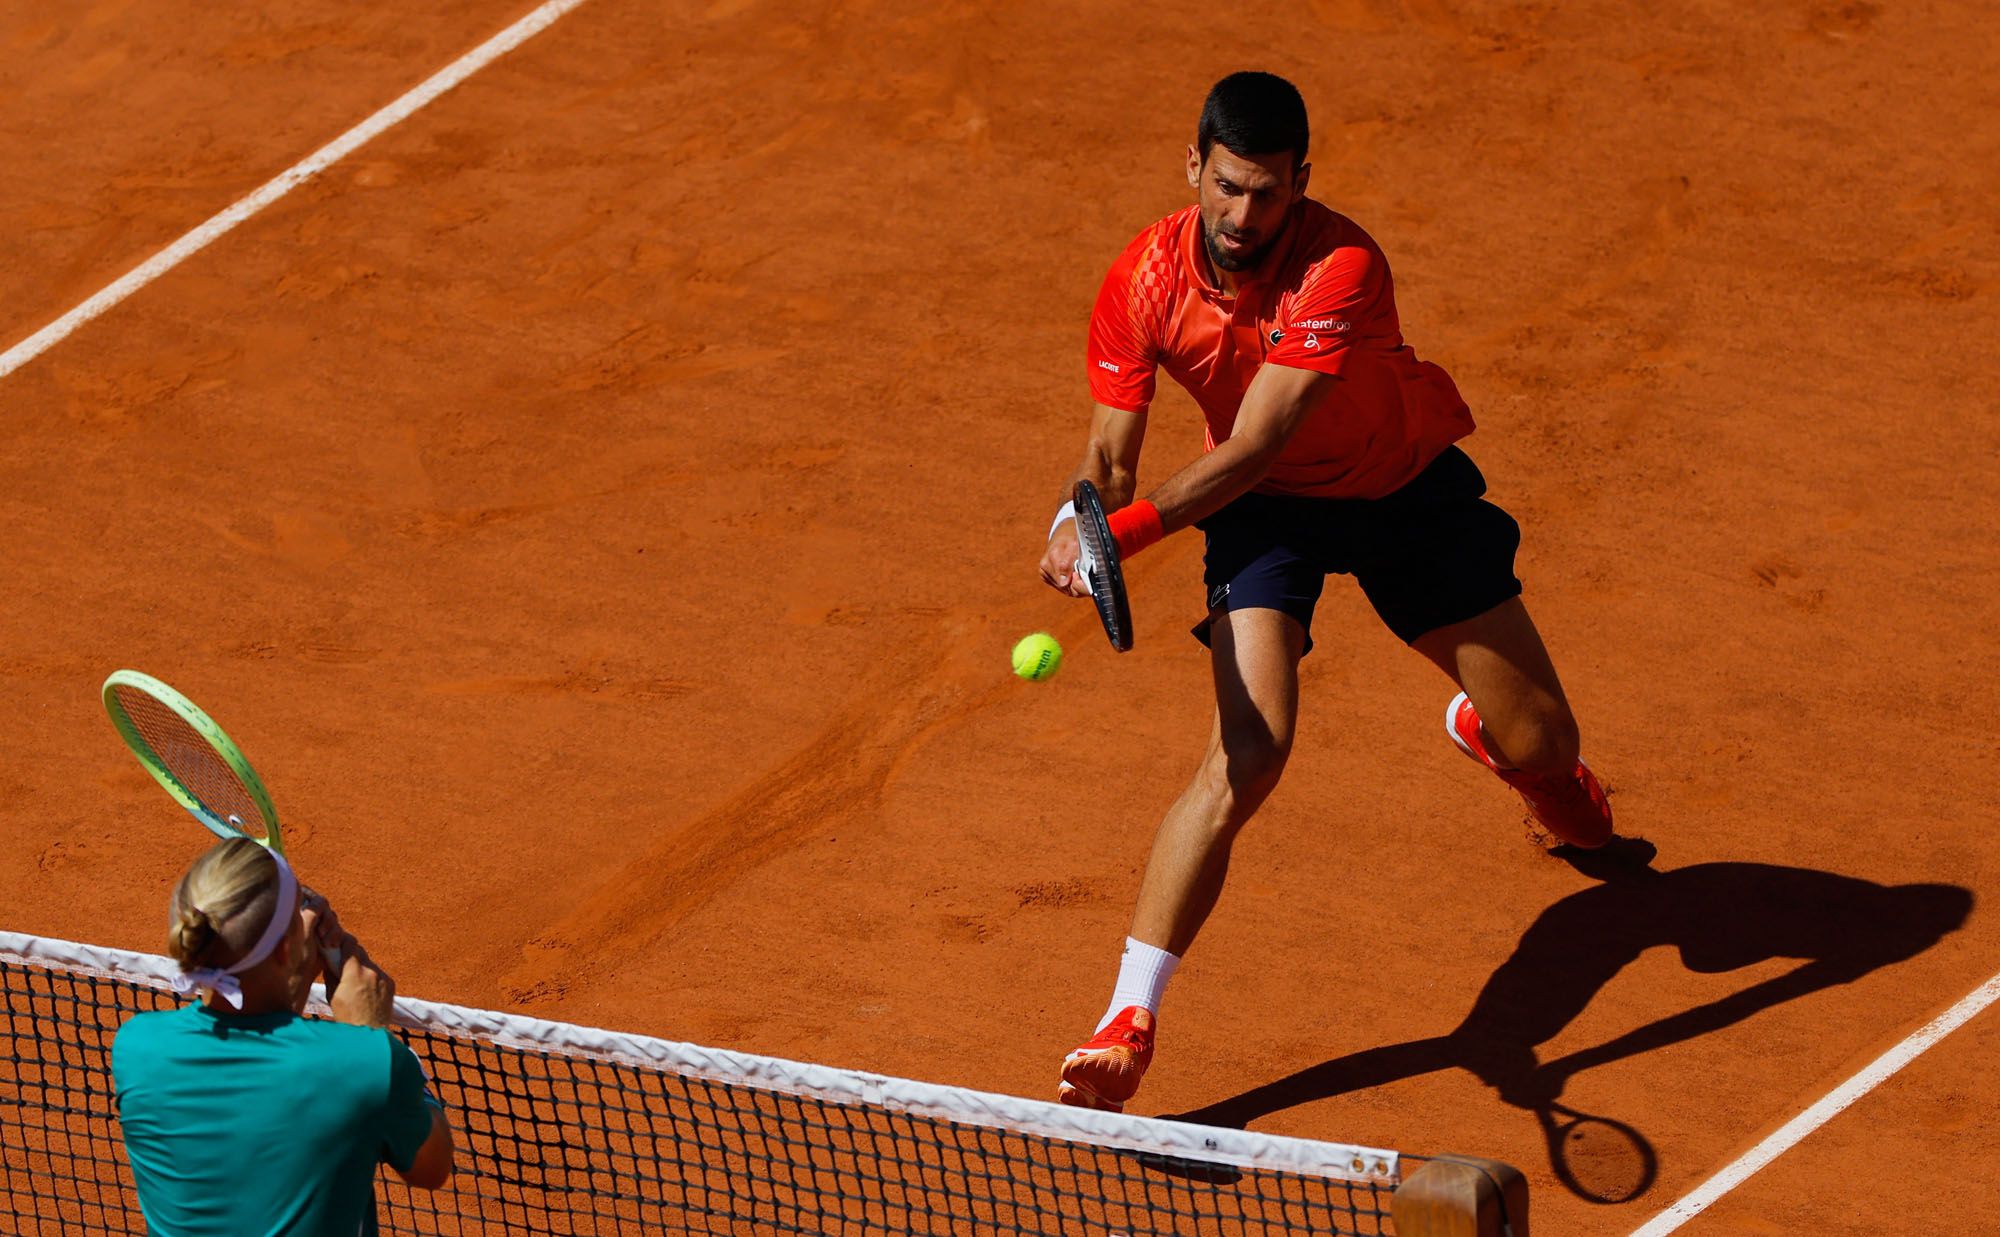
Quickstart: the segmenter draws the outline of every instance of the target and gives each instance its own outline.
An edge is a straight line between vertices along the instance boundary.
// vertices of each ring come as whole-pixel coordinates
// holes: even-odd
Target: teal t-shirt
[[[148,1228],[171,1237],[313,1234],[372,1237],[377,1231],[372,1181],[379,1161],[406,1170],[432,1130],[423,1070],[415,1055],[390,1032],[279,1014],[219,1016],[198,1003],[178,1010],[135,1015],[113,1040],[112,1065],[119,1115]]]

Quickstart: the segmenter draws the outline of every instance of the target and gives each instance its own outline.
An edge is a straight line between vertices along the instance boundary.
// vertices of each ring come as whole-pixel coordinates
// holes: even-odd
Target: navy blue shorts
[[[1451,446],[1404,487],[1380,499],[1333,499],[1248,493],[1196,525],[1206,532],[1205,576],[1209,613],[1193,632],[1206,645],[1214,620],[1223,613],[1252,608],[1277,609],[1305,626],[1309,651],[1313,611],[1328,574],[1353,574],[1377,614],[1405,644],[1432,630],[1477,616],[1522,592],[1513,568],[1520,527],[1504,510],[1482,498],[1487,485],[1477,466],[1463,451]]]

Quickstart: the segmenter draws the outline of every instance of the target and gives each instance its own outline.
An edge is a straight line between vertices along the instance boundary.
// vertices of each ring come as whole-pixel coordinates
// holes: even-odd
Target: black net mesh
[[[385,1169],[376,1192],[383,1232],[458,1234],[981,1234],[1228,1235],[1389,1233],[1390,1188],[1283,1170],[1206,1163],[871,1106],[789,1094],[749,1081],[723,1082],[591,1056],[513,1048],[439,1029],[401,1028],[451,1115],[458,1141],[457,1174],[440,1192],[410,1190]],[[31,1234],[145,1231],[118,1131],[109,1068],[110,1041],[127,1016],[178,1004],[170,990],[84,972],[0,959],[5,1024],[0,1026],[0,1231]]]

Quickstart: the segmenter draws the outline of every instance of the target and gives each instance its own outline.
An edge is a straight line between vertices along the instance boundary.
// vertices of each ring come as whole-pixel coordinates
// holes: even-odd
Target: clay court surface
[[[1996,671],[2000,279],[1991,8],[1977,5],[1614,6],[1330,0],[1161,15],[1154,7],[590,2],[0,381],[0,521],[6,529],[0,927],[157,952],[169,884],[203,842],[114,739],[95,689],[119,665],[159,674],[217,714],[271,783],[296,860],[412,995],[1037,1097],[1104,1004],[1151,829],[1192,768],[1209,721],[1197,535],[1179,534],[1131,565],[1138,648],[1113,655],[1088,609],[1042,587],[1034,564],[1088,419],[1082,332],[1103,269],[1138,228],[1189,200],[1179,163],[1207,84],[1243,66],[1292,76],[1314,110],[1314,194],[1369,228],[1394,262],[1407,337],[1456,376],[1481,425],[1466,446],[1527,532],[1519,568],[1625,832],[1657,845],[1656,877],[1604,884],[1524,842],[1517,800],[1450,749],[1438,723],[1451,688],[1336,580],[1320,610],[1293,766],[1240,844],[1226,897],[1166,1001],[1160,1056],[1136,1110],[1230,1118],[1267,1131],[1510,1160],[1530,1175],[1538,1233],[1634,1228],[2000,969],[2000,742],[1989,728]],[[0,6],[0,349],[12,345],[525,13],[524,3],[78,3]],[[1977,1231],[2000,1206],[1990,1010],[1692,1222],[1688,1232]],[[1482,1042],[1562,1011],[1510,1078],[1637,1130],[1657,1156],[1657,1181],[1627,1203],[1588,1203],[1559,1180],[1531,1108],[1418,1045],[1459,1027],[1491,979]],[[1142,490],[1200,449],[1194,406],[1163,381]],[[1046,627],[1070,659],[1044,686],[1009,677],[1007,647]],[[1632,1179],[1616,1149],[1580,1148],[1571,1175]]]

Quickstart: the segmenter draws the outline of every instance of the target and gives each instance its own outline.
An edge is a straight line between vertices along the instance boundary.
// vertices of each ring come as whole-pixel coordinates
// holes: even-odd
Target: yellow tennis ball
[[[1012,653],[1013,672],[1020,678],[1031,681],[1041,681],[1054,675],[1061,664],[1062,650],[1057,641],[1047,632],[1038,632],[1022,638],[1014,647]]]

